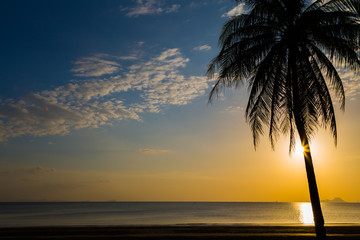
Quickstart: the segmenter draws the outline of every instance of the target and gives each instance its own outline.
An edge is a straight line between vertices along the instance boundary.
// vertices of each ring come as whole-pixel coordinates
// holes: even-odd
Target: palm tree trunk
[[[319,196],[318,191],[313,164],[311,155],[310,148],[306,135],[301,136],[303,134],[300,134],[300,136],[302,140],[302,145],[305,149],[304,154],[305,165],[307,174],[310,196],[312,208],[314,219],[316,235],[318,240],[322,240],[326,239],[326,230],[324,226],[324,220],[320,203],[320,199]]]
[[[291,46],[289,53],[289,76],[291,76],[293,90],[294,108],[294,116],[295,124],[299,134],[301,141],[302,145],[305,149],[304,154],[305,165],[307,174],[311,203],[314,219],[316,235],[318,240],[326,240],[326,230],[324,226],[324,220],[321,208],[317,185],[312,160],[308,138],[305,129],[304,120],[300,113],[301,111],[301,100],[299,92],[298,80],[296,59],[297,57],[297,50],[295,46]]]

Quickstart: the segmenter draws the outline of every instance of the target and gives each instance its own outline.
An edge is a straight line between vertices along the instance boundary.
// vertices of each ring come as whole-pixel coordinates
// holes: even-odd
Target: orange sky
[[[178,201],[309,201],[305,166],[301,156],[288,154],[288,136],[283,136],[272,152],[267,135],[263,136],[257,151],[253,149],[251,131],[244,118],[248,94],[246,89],[227,90],[211,105],[207,105],[207,98],[214,81],[205,76],[208,64],[218,53],[218,39],[222,25],[232,16],[243,13],[242,5],[236,6],[234,1],[116,1],[13,1],[4,1],[0,24],[2,30],[0,62],[0,183],[0,201]],[[311,143],[314,164],[321,199],[341,198],[347,201],[360,201],[360,76],[342,69],[340,73],[343,79],[346,93],[346,112],[342,113],[337,105],[338,147],[334,146],[331,134],[321,129]]]
[[[37,165],[26,164],[16,165],[2,160],[0,164],[4,170],[0,175],[0,181],[8,183],[0,186],[1,201],[27,200],[102,201],[116,200],[121,201],[309,201],[307,182],[304,163],[302,157],[295,153],[290,157],[288,153],[288,138],[284,137],[279,140],[275,151],[272,151],[267,136],[261,139],[260,147],[255,151],[252,145],[251,133],[245,122],[243,110],[226,112],[223,106],[227,104],[226,100],[207,107],[201,103],[195,105],[206,110],[203,117],[191,117],[178,129],[163,129],[170,132],[165,139],[161,130],[152,137],[152,146],[164,146],[157,149],[133,149],[121,147],[116,150],[117,141],[113,138],[101,140],[113,144],[102,151],[97,151],[87,166],[85,162],[90,159],[76,159],[85,164],[76,166],[66,163],[61,168],[42,162]],[[360,166],[360,151],[358,147],[360,132],[360,128],[357,122],[360,117],[358,111],[359,101],[349,101],[345,113],[338,112],[338,124],[339,132],[338,147],[334,146],[332,137],[324,130],[320,130],[312,142],[313,158],[321,199],[332,199],[338,196],[347,201],[360,201],[360,177],[358,173]],[[94,139],[88,140],[87,144],[95,144],[100,133],[94,133]],[[50,144],[45,148],[57,148],[56,144]],[[192,110],[184,107],[182,113]],[[240,97],[232,96],[237,102]],[[240,99],[240,105],[246,102]]]

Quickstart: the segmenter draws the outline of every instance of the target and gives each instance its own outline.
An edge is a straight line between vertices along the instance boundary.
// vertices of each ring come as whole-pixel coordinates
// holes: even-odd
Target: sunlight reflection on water
[[[313,214],[312,210],[311,203],[299,203],[299,221],[304,224],[307,225],[313,225],[314,223]]]
[[[289,224],[314,225],[311,204],[310,202],[298,202],[294,203],[282,202],[12,202],[4,202],[0,204],[0,227],[25,226],[57,226],[61,225],[68,226],[79,225],[83,226],[94,225],[104,226],[115,225],[151,225],[158,224],[162,225],[175,224],[258,224],[280,225]],[[360,203],[338,203],[324,202],[322,206],[326,224],[351,224],[360,225]]]

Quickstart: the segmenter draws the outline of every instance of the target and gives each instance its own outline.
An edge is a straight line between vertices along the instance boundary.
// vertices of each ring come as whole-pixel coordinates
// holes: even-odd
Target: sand
[[[172,225],[168,226],[110,226],[106,227],[102,226],[70,227],[28,227],[6,228],[0,228],[0,239],[75,239],[87,239],[91,240],[100,239],[137,240],[144,239],[177,240],[187,239],[205,240],[228,240],[232,239],[243,240],[260,240],[265,239],[270,240],[274,239],[299,240],[306,240],[315,239],[314,227],[310,226],[246,226],[242,225],[238,226],[208,225]],[[329,240],[360,239],[360,226],[331,226],[326,227]]]

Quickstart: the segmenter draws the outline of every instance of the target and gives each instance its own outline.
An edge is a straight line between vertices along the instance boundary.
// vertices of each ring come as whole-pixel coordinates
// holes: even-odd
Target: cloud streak
[[[74,63],[75,67],[70,71],[74,72],[75,77],[76,76],[83,77],[97,77],[117,72],[120,68],[120,64],[116,62],[108,60],[103,59],[100,55],[95,55],[97,56],[89,57],[85,57],[78,60]],[[130,58],[134,56],[127,56],[129,57],[124,57],[125,59]]]
[[[39,166],[32,168],[28,169],[24,169],[23,172],[26,173],[34,175],[42,174],[47,173],[55,173],[57,170],[54,168],[49,168],[41,166]]]
[[[58,170],[54,168],[50,168],[41,166],[38,166],[34,167],[25,169],[17,170],[9,170],[0,172],[0,175],[14,175],[19,174],[40,175],[45,174],[56,173]]]
[[[132,8],[127,9],[128,11],[127,15],[125,16],[132,17],[137,17],[141,15],[151,15],[164,13],[168,13],[177,12],[180,7],[180,5],[178,4],[174,4],[169,7],[162,7],[163,4],[159,1],[155,0],[137,0],[136,2],[136,6]]]
[[[189,103],[198,96],[204,95],[209,86],[209,79],[204,76],[185,76],[180,73],[180,69],[185,67],[190,60],[183,57],[179,50],[175,48],[166,50],[147,61],[143,61],[129,66],[119,72],[108,73],[102,78],[94,78],[93,74],[87,74],[92,78],[74,81],[54,89],[28,94],[19,99],[7,99],[0,102],[0,141],[4,142],[10,138],[25,135],[37,136],[54,135],[65,135],[74,130],[85,128],[97,128],[104,125],[110,125],[117,121],[128,119],[141,121],[141,114],[148,112],[160,113],[167,105],[184,105]],[[121,57],[109,62],[112,66],[120,66]],[[99,59],[99,55],[87,59]],[[91,72],[98,72],[91,68]]]
[[[162,149],[152,149],[147,148],[143,149],[140,149],[137,151],[143,154],[149,154],[154,155],[159,154],[166,153],[170,152],[170,150]]]
[[[208,51],[212,49],[213,48],[209,45],[205,44],[205,45],[198,46],[193,49],[196,51]]]

